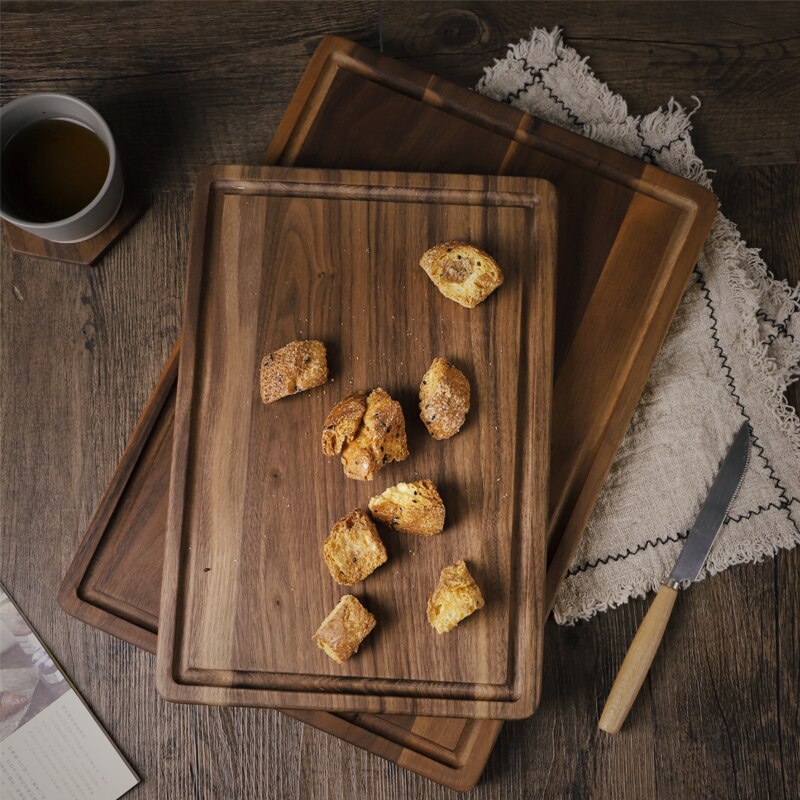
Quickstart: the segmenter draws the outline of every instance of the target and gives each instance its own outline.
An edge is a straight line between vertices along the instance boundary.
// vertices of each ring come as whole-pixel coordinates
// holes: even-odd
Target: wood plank
[[[5,3],[4,8],[5,60],[0,102],[35,91],[60,91],[84,97],[104,114],[113,130],[126,141],[131,171],[152,191],[192,187],[198,170],[209,163],[259,163],[262,147],[277,124],[309,56],[324,35],[341,34],[373,49],[379,47],[378,2],[305,2],[302,15],[294,2],[204,2],[187,14],[182,2],[128,3],[123,15],[110,3],[94,3],[92,13],[78,17],[70,3]],[[656,2],[564,3],[473,2],[383,3],[383,51],[467,86],[474,85],[485,66],[506,55],[507,44],[527,35],[532,25],[563,27],[570,42],[583,54],[592,54],[592,65],[599,77],[630,100],[632,113],[648,113],[672,96],[689,105],[693,93],[705,104],[694,122],[696,139],[709,166],[798,162],[797,138],[785,134],[800,129],[800,87],[793,78],[800,40],[791,34],[800,28],[800,11],[796,3],[760,2],[757,13],[742,2],[660,4]],[[112,27],[120,47],[107,47],[106,32]]]
[[[184,337],[179,371],[167,541],[159,632],[157,686],[162,696],[181,702],[508,718],[531,715],[538,699],[552,364],[552,313],[556,207],[554,189],[541,179],[277,168],[214,167],[203,172],[195,196]],[[378,615],[379,624],[357,658],[335,665],[309,638],[345,591],[330,579],[319,549],[333,522],[390,484],[425,476],[441,487],[449,510],[448,533],[422,542],[384,531],[390,562],[350,590]],[[337,460],[323,457],[318,440],[330,407],[354,388],[381,386],[404,404],[411,457],[389,466],[369,485],[347,478]],[[414,261],[429,247],[440,241],[470,241],[492,253],[505,270],[502,290],[471,311],[445,298]],[[331,378],[326,387],[264,407],[256,397],[260,357],[288,341],[308,337],[323,341],[331,351]],[[444,446],[431,438],[417,420],[416,389],[432,358],[443,353],[469,373],[473,399],[467,426]],[[423,621],[425,604],[443,566],[465,558],[487,598],[487,606],[450,636],[440,637]]]
[[[800,154],[797,137],[786,137],[785,131],[800,128],[800,88],[792,78],[800,48],[800,7],[793,3],[760,2],[757,10],[742,2],[632,2],[570,3],[469,2],[454,4],[392,2],[385,7],[383,37],[385,53],[411,62],[462,85],[474,85],[492,59],[506,56],[507,46],[528,35],[529,27],[563,28],[567,44],[575,48],[581,56],[591,54],[590,66],[599,78],[627,100],[630,114],[647,114],[671,97],[691,106],[693,94],[702,100],[702,112],[695,117],[693,138],[708,166],[797,162]]]

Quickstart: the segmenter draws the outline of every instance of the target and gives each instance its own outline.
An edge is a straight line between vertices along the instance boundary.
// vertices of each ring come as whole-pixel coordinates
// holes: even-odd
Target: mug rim
[[[98,205],[111,184],[116,166],[117,156],[117,149],[111,130],[103,117],[93,106],[77,97],[62,93],[45,92],[25,95],[9,102],[0,109],[0,123],[8,111],[33,99],[42,99],[57,98],[75,103],[94,116],[97,126],[112,144],[109,148],[105,143],[109,152],[109,167],[103,184],[90,203],[71,216],[47,222],[37,222],[27,220],[3,209],[3,218],[12,224],[31,230],[46,230],[78,220]],[[76,120],[72,120],[77,124],[86,124]],[[11,136],[17,135],[26,125]],[[64,117],[44,117],[47,119]]]

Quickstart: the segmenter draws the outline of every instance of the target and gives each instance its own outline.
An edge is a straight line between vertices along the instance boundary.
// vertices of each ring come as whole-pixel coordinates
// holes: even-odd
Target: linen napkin
[[[712,575],[734,564],[757,561],[800,543],[800,420],[785,399],[786,387],[800,375],[800,289],[773,278],[756,249],[748,247],[731,221],[719,211],[675,317],[555,604],[556,622],[570,624],[657,589],[670,571],[737,428],[748,419],[752,432],[750,467],[702,576]],[[536,29],[529,38],[511,46],[506,57],[488,68],[476,88],[480,92],[711,188],[710,176],[694,149],[690,134],[692,112],[673,100],[645,116],[629,116],[625,100],[599,81],[576,51],[564,44],[561,29]]]

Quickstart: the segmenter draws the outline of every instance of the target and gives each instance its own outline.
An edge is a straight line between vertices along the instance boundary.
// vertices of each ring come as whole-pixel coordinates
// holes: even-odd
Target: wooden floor
[[[210,162],[257,163],[320,36],[333,32],[347,36],[467,85],[533,25],[563,25],[568,39],[637,113],[653,109],[673,96],[685,103],[696,93],[704,105],[694,118],[696,146],[707,165],[718,170],[714,183],[724,209],[779,277],[800,281],[800,9],[798,3],[385,3],[381,12],[377,3],[3,3],[2,103],[29,92],[57,91],[77,94],[99,107],[123,141],[130,172],[153,196],[148,210],[132,231],[93,270],[11,256],[4,247],[0,276],[0,576],[144,779],[130,798],[313,798],[443,798],[457,795],[273,711],[173,706],[156,698],[152,657],[69,618],[57,608],[56,589],[180,328],[191,185],[199,168]],[[647,604],[640,600],[571,629],[547,625],[542,707],[532,719],[505,725],[475,798],[795,798],[800,784],[800,552],[793,551],[759,565],[731,569],[680,598],[658,660],[622,735],[612,739],[598,732],[597,718],[617,667]]]

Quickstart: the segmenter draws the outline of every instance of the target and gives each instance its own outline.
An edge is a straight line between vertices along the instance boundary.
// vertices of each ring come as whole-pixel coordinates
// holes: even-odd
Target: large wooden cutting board
[[[68,613],[110,634],[154,654],[156,650],[177,379],[181,343],[179,339],[158,381],[60,588],[59,601]],[[407,715],[339,714],[317,711],[288,711],[284,713],[460,792],[471,788],[481,774],[502,725],[501,721]]]
[[[540,680],[552,357],[556,200],[551,184],[531,178],[231,166],[207,168],[199,178],[193,204],[182,354],[180,360],[157,664],[157,689],[168,700],[214,704],[505,718],[529,717],[537,704]],[[448,512],[445,533],[420,539],[383,528],[389,563],[351,588],[334,583],[321,556],[322,543],[335,521],[396,482],[431,478],[441,491]],[[382,386],[404,406],[409,458],[386,465],[372,482],[347,478],[338,459],[323,456],[319,438],[329,409],[350,391]],[[417,262],[433,243],[466,240],[494,255],[503,270],[503,285],[475,309],[466,309],[442,295]],[[303,337],[322,340],[329,350],[331,377],[328,384],[264,406],[257,395],[261,355]],[[435,356],[445,356],[468,374],[472,391],[468,421],[457,435],[443,442],[432,439],[419,418],[418,391],[422,377]],[[465,558],[486,599],[486,606],[448,635],[438,635],[426,621],[425,608],[443,567]],[[377,616],[378,625],[353,659],[336,664],[310,638],[340,597],[353,593]]]
[[[269,150],[269,163],[484,173],[542,174],[556,184],[560,198],[555,357],[556,382],[552,444],[546,609],[550,607],[626,428],[714,215],[716,199],[700,187],[443,80],[339,38],[327,38],[317,48]],[[155,391],[62,586],[60,600],[68,612],[131,643],[154,651],[166,511],[177,352]],[[421,717],[375,716],[382,724],[361,723],[366,714],[347,718],[322,712],[297,712],[304,720],[454,789],[469,790],[483,770],[501,723]],[[634,200],[651,196],[665,186],[678,213],[653,239]],[[576,333],[589,308],[606,309],[607,324],[576,342]],[[132,573],[146,577],[134,583],[125,576]],[[575,407],[567,400],[581,396]]]
[[[334,36],[323,41],[314,55],[315,68],[307,70],[266,155],[267,163],[370,169],[443,170],[454,172],[537,176],[550,181],[557,187],[559,202],[554,408],[552,424],[548,590],[551,599],[563,577],[628,424],[718,206],[713,194],[699,185],[539,119]]]

